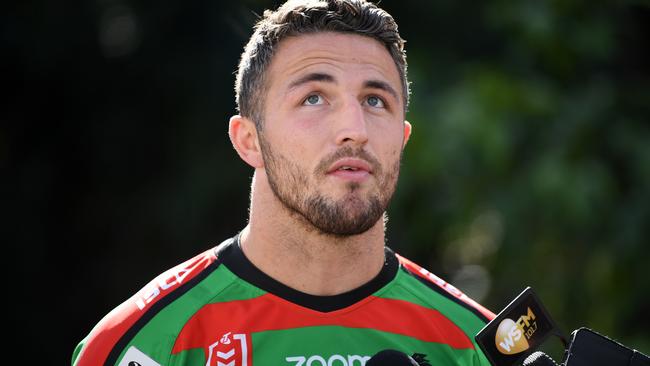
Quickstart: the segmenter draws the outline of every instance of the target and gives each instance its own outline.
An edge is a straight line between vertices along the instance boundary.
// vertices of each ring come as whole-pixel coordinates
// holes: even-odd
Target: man
[[[493,314],[435,276],[384,247],[385,211],[396,186],[402,152],[412,130],[404,116],[409,96],[403,41],[390,14],[363,0],[303,1],[288,1],[277,10],[265,12],[241,57],[236,84],[239,115],[230,118],[229,135],[237,154],[254,169],[249,223],[237,236],[164,273],[104,318],[74,352],[73,365],[232,365],[361,366],[381,350],[396,350],[406,353],[423,365],[488,365],[472,338]]]

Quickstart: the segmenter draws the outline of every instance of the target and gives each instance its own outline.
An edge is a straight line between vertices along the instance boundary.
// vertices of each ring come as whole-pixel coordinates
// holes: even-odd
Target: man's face
[[[326,32],[287,38],[281,42],[268,69],[263,127],[259,134],[266,176],[275,195],[285,207],[325,235],[346,236],[363,233],[375,225],[385,211],[396,186],[402,149],[409,132],[404,122],[402,88],[397,68],[385,47],[373,39],[361,36]]]

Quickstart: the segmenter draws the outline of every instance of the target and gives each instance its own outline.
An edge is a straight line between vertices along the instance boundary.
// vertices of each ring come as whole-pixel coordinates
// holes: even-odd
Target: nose
[[[351,144],[362,146],[368,142],[368,132],[363,107],[359,101],[355,98],[351,98],[342,105],[336,118],[335,126],[336,130],[336,145]]]

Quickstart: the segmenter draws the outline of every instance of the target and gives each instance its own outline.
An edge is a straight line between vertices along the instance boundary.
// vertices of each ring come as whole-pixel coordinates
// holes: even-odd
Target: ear
[[[235,115],[230,118],[228,131],[231,142],[234,148],[242,160],[243,160],[253,168],[258,168],[263,167],[263,160],[259,143],[257,129],[254,122],[247,118],[239,115]]]
[[[405,120],[404,123],[404,133],[403,148],[405,147],[411,135],[412,130],[412,126],[409,122]]]

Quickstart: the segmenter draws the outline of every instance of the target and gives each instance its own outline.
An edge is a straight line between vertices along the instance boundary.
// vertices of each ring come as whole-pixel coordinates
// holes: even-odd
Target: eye
[[[367,96],[366,103],[370,106],[376,108],[385,108],[385,105],[384,100],[377,96],[369,96],[368,98]]]
[[[317,94],[311,94],[304,100],[302,104],[305,105],[309,106],[320,105],[324,104],[324,102],[323,97]]]

